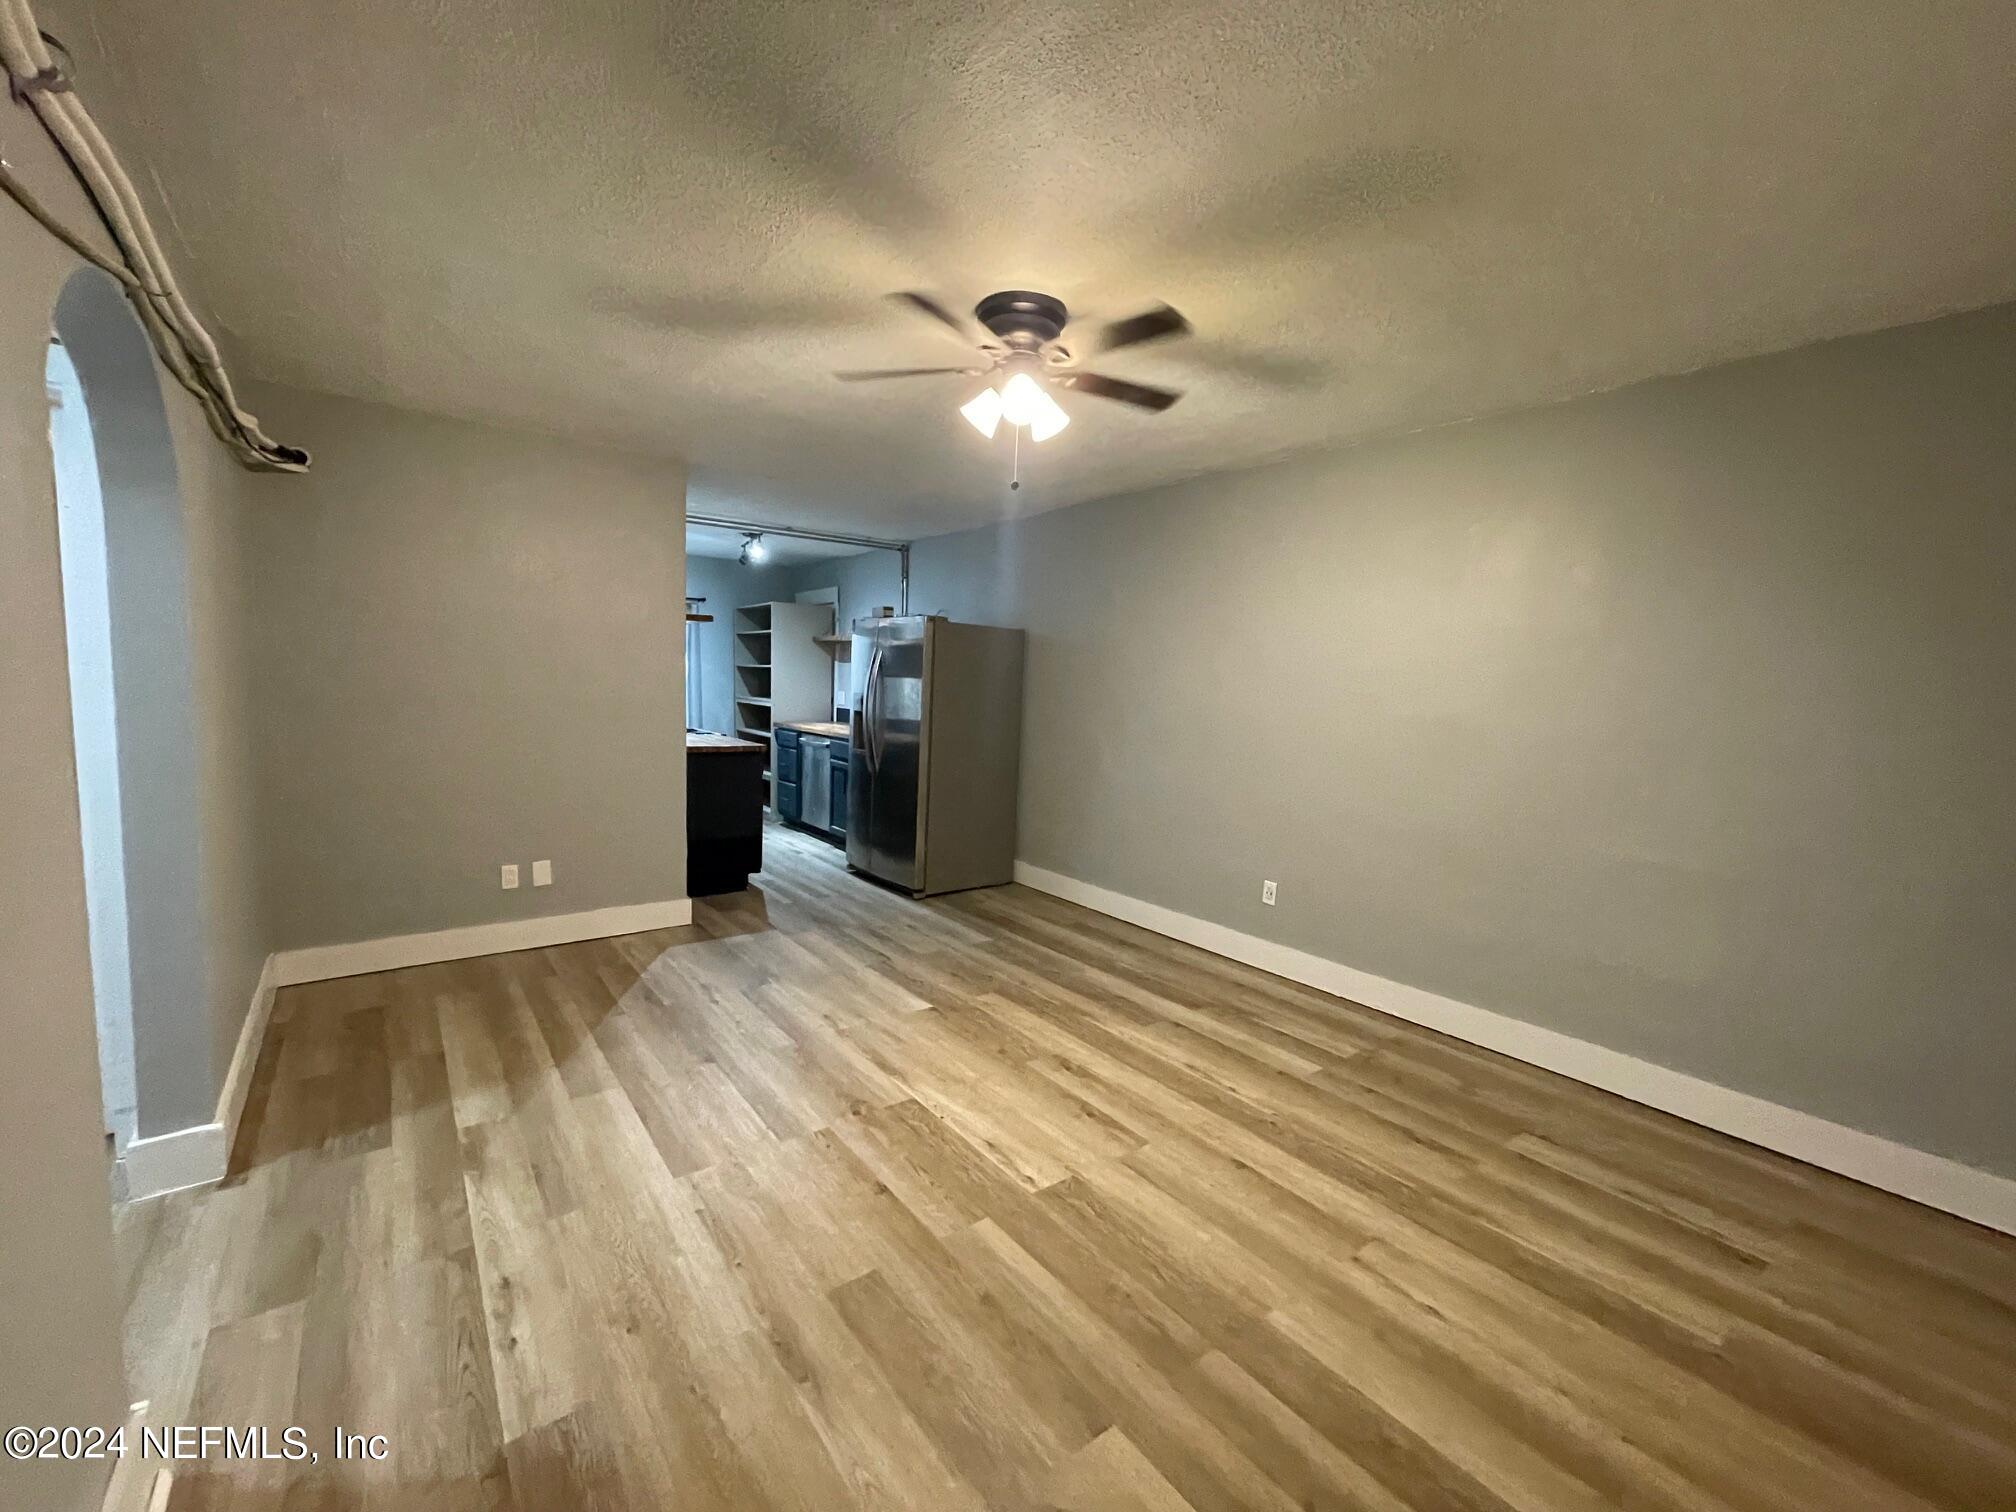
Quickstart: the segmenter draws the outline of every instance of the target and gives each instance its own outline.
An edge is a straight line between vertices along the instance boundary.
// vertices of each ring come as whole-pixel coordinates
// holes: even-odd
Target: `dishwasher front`
[[[831,768],[833,740],[806,735],[800,740],[800,775],[801,821],[806,827],[829,833],[833,827],[831,808],[832,791]]]

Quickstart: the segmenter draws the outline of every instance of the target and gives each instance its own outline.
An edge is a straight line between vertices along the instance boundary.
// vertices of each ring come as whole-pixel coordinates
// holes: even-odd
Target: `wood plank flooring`
[[[1831,1512],[2016,1508],[2016,1242],[1017,887],[915,903],[848,876],[830,847],[773,829],[760,891],[700,907],[694,928],[291,988],[280,995],[227,1184],[131,1209],[121,1225],[134,1280],[128,1351],[154,1421],[305,1426],[322,1461],[184,1465],[171,1512],[868,1509],[1267,1512],[1338,1508]],[[332,1462],[326,1438],[334,1424],[389,1440],[385,1462]]]

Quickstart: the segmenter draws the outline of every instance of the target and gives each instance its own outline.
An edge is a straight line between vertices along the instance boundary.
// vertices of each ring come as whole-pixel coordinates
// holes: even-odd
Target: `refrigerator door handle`
[[[858,701],[854,714],[860,731],[858,744],[862,753],[864,770],[872,775],[874,769],[872,728],[873,724],[872,706],[874,686],[874,673],[877,650],[871,643]]]
[[[850,736],[849,741],[850,749],[862,751],[865,766],[866,754],[866,679],[864,674],[862,686],[856,692],[849,718]],[[868,659],[872,665],[872,651]]]
[[[880,700],[880,674],[884,651],[878,639],[873,652],[864,684],[863,704],[864,708],[864,750],[868,773],[873,774],[879,767],[880,761],[877,746],[877,728]]]

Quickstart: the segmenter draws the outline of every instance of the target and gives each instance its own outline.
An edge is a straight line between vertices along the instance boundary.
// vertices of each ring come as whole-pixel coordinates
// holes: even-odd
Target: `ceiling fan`
[[[1069,424],[1069,416],[1047,390],[1052,387],[1064,388],[1155,412],[1166,410],[1182,396],[1179,392],[1084,371],[1077,366],[1081,351],[1062,342],[1069,315],[1062,301],[1037,291],[1011,290],[990,294],[975,306],[974,316],[992,339],[986,339],[928,295],[908,290],[889,297],[942,324],[963,340],[975,342],[982,361],[962,366],[836,372],[834,377],[849,382],[938,375],[990,378],[989,385],[960,408],[960,413],[984,435],[992,438],[1004,418],[1018,431],[1026,426],[1035,442],[1047,439]],[[1095,354],[1190,333],[1185,317],[1165,304],[1104,326],[1091,337],[1084,351]]]

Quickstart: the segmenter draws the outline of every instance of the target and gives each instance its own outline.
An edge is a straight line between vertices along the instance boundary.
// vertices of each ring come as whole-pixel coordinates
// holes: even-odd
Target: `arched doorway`
[[[57,302],[45,376],[52,396],[50,437],[57,486],[66,632],[93,980],[107,1127],[118,1149],[189,1124],[187,1084],[208,1087],[210,1069],[204,982],[198,753],[183,513],[171,433],[149,342],[116,283],[88,267],[72,275]]]
[[[44,375],[50,406],[50,441],[56,480],[66,642],[94,1000],[105,1129],[120,1155],[137,1133],[137,1091],[135,1079],[130,961],[103,500],[89,410],[75,367],[60,339],[52,335]]]

